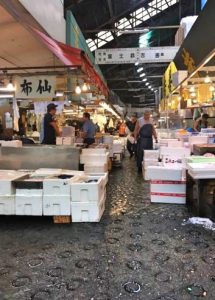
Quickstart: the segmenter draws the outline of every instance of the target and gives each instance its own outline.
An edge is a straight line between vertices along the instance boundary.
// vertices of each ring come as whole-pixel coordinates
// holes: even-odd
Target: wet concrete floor
[[[215,300],[215,234],[193,225],[181,226],[183,220],[188,218],[187,207],[172,205],[150,205],[149,198],[149,185],[143,182],[142,176],[137,174],[134,161],[125,158],[122,168],[115,169],[110,175],[110,182],[108,188],[106,210],[101,222],[97,224],[92,224],[83,223],[67,225],[57,225],[52,223],[52,219],[44,217],[34,218],[0,217],[0,300],[50,300],[60,299],[83,300],[132,299],[147,300],[192,300],[204,298],[210,300]]]

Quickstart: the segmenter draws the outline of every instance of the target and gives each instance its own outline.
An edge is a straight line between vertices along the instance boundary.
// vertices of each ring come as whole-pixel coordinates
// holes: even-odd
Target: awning
[[[81,50],[77,48],[72,47],[65,44],[57,41],[53,39],[37,29],[31,27],[32,32],[37,36],[46,47],[61,61],[67,66],[71,67],[73,66],[80,67],[84,74],[86,74],[90,80],[90,82],[96,86],[104,95],[108,95],[108,89],[106,85],[96,71],[85,53]]]

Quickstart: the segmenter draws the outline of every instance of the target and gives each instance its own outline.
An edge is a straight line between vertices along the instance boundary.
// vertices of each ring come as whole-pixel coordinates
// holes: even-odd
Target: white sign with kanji
[[[179,49],[179,47],[172,46],[174,47],[168,46],[170,47],[157,47],[135,48],[130,48],[96,49],[95,54],[96,64],[131,64],[136,62],[143,63],[158,63],[171,62],[174,58]]]
[[[19,98],[23,99],[28,98],[28,99],[43,98],[51,98],[55,97],[56,83],[56,77],[54,76],[27,76],[25,77],[16,77],[15,82],[16,89],[15,93],[15,97],[19,99]]]

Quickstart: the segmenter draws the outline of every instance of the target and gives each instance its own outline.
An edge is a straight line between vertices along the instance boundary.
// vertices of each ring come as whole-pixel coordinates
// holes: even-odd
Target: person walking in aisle
[[[43,137],[42,144],[53,145],[57,144],[56,143],[56,136],[60,136],[60,132],[55,120],[56,110],[57,105],[53,104],[55,103],[49,103],[47,107],[47,114],[44,116],[42,129],[43,133],[42,135]]]
[[[130,158],[132,158],[134,154],[136,149],[135,150],[136,146],[135,144],[134,135],[135,127],[137,122],[137,118],[136,114],[135,114],[131,116],[131,120],[127,121],[126,124],[128,132],[127,141],[127,149],[130,155]]]
[[[142,170],[142,164],[144,152],[144,150],[152,150],[153,148],[153,136],[156,141],[157,144],[157,134],[150,117],[150,111],[145,111],[143,117],[142,117],[137,121],[134,133],[134,137],[137,142],[137,163],[138,171],[141,172]]]
[[[94,143],[95,143],[96,127],[93,122],[92,122],[90,118],[90,114],[86,112],[83,115],[83,117],[84,123],[82,129],[81,136],[84,140],[84,143],[88,146]]]

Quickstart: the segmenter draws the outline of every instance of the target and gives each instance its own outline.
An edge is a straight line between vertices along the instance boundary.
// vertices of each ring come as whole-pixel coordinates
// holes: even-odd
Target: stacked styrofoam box
[[[115,140],[113,144],[113,154],[118,153],[122,153],[123,151],[123,145],[121,141]]]
[[[77,175],[69,175],[62,172],[62,174],[61,175],[53,176],[48,177],[44,179],[43,184],[43,215],[48,215],[53,216],[57,215],[60,216],[60,215],[64,216],[71,215],[71,183],[76,180],[81,176]]]
[[[167,157],[184,158],[190,156],[190,152],[191,153],[189,148],[179,147],[161,147],[160,150],[160,157]]]
[[[108,145],[109,151],[109,156],[112,157],[113,157],[113,147],[114,137],[110,135],[105,135],[103,138],[103,143],[107,145]]]
[[[74,145],[76,140],[75,141],[75,137],[57,137],[56,140],[56,145],[68,145],[72,146]]]
[[[71,206],[72,222],[99,222],[103,213],[105,208],[106,192],[106,184],[104,176],[85,176],[80,178],[76,181],[71,183]]]
[[[144,154],[143,158],[144,158],[142,165],[143,176],[145,180],[148,180],[146,170],[149,166],[158,166],[159,164],[158,160],[159,158],[159,151],[157,150],[144,150]]]
[[[191,135],[189,138],[189,142],[191,149],[192,153],[193,151],[193,145],[198,144],[208,144],[208,140],[209,140],[208,136],[195,135]]]
[[[15,198],[16,206],[16,215],[37,216],[42,216],[43,212],[43,182],[44,178],[43,176],[39,177],[40,176],[32,177],[28,176],[28,178],[22,180],[22,179],[17,181],[20,181],[14,184],[18,185],[16,187],[16,194]]]
[[[84,164],[84,171],[90,173],[94,173],[92,172],[98,173],[96,172],[101,172],[103,173],[108,171],[108,166],[109,152],[104,148],[90,148],[86,149],[83,149],[80,158],[80,163],[83,164]]]
[[[12,141],[1,141],[1,146],[4,147],[16,147],[14,148],[22,147],[22,141],[18,140],[14,140]]]
[[[14,171],[9,171],[3,170],[1,171],[0,172],[0,215],[15,215],[15,188],[13,184],[13,181],[25,175],[25,173]]]
[[[182,174],[183,167],[178,165],[173,167],[163,166],[152,166],[147,168],[147,176],[151,181],[151,202],[156,203],[165,203],[182,204],[186,204],[186,184],[183,178]]]
[[[188,169],[188,173],[195,179],[215,179],[215,163],[213,162],[209,163],[188,163],[187,165]]]

